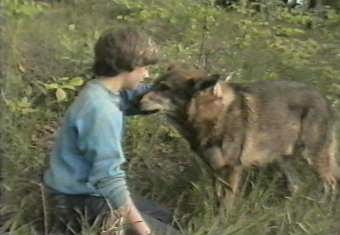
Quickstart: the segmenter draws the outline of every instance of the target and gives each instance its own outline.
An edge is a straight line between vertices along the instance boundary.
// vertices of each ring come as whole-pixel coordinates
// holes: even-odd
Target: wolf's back
[[[320,158],[321,152],[326,144],[325,140],[329,138],[334,129],[334,118],[330,106],[325,98],[316,89],[300,83],[287,81],[264,81],[262,82],[251,83],[241,87],[237,88],[245,98],[246,106],[248,110],[247,123],[245,139],[241,161],[245,166],[258,165],[262,165],[272,161],[277,157],[294,154],[297,145],[303,142],[306,146],[306,142],[314,158]]]

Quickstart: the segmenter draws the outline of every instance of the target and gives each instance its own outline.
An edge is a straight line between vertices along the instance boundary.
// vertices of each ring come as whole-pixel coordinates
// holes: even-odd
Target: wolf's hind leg
[[[292,159],[279,159],[278,162],[280,168],[285,176],[287,181],[287,185],[288,189],[291,194],[295,194],[299,189],[300,184],[301,186],[301,181],[296,170],[296,168],[293,164],[293,163]]]
[[[325,190],[325,193],[331,192],[334,196],[336,193],[337,185],[340,174],[339,166],[338,165],[335,157],[336,151],[336,142],[335,131],[331,130],[328,134],[329,135],[324,145],[323,146],[319,156],[315,160],[315,167],[321,178],[323,182]]]
[[[302,138],[305,148],[304,153],[305,157],[311,159],[310,163],[311,162],[314,168],[319,175],[324,184],[325,194],[331,192],[335,194],[337,185],[337,181],[340,175],[339,171],[340,171],[335,157],[337,148],[336,146],[337,144],[334,127],[334,121],[330,114],[319,112],[315,110],[310,110],[306,116],[303,121]]]

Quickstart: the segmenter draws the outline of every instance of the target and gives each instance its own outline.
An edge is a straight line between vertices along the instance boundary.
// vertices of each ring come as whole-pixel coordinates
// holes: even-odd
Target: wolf
[[[153,91],[146,94],[140,101],[140,109],[147,111],[155,111],[162,112],[167,115],[172,123],[187,140],[194,151],[215,171],[227,170],[229,172],[226,181],[233,194],[238,194],[244,169],[263,166],[275,161],[279,162],[287,178],[291,191],[295,191],[297,186],[290,172],[289,159],[302,155],[319,175],[325,187],[335,191],[337,182],[340,178],[340,171],[336,159],[337,142],[335,134],[335,114],[327,100],[316,89],[301,83],[290,81],[262,81],[247,83],[234,83],[221,80],[216,76],[208,76],[204,71],[186,66],[171,66],[168,71],[155,82]]]

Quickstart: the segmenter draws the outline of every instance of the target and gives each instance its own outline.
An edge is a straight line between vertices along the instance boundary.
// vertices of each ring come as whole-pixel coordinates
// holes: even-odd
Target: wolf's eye
[[[171,87],[166,84],[162,83],[158,85],[158,90],[163,91],[171,89],[169,88]]]

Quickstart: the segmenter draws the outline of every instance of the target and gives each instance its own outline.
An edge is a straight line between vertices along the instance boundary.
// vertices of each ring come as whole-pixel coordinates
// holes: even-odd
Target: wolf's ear
[[[191,88],[195,86],[196,82],[194,79],[190,79],[186,81],[186,86],[189,88]]]
[[[211,75],[205,79],[202,80],[197,82],[198,83],[195,83],[194,89],[195,91],[202,90],[207,89],[205,88],[211,87],[220,79],[220,75],[218,74],[215,74]]]
[[[214,85],[213,90],[213,95],[214,95],[219,98],[222,98],[223,96],[223,90],[221,82],[218,82]]]
[[[196,100],[194,99],[192,99],[188,106],[187,111],[188,121],[192,122],[193,121],[195,116],[196,116]]]
[[[215,81],[219,80],[220,78],[221,80],[221,75],[219,74],[213,74],[209,76],[208,75],[208,80]]]
[[[222,98],[222,102],[223,102],[225,106],[228,106],[235,100],[236,96],[233,87],[228,84],[228,82],[224,82],[220,81],[216,83],[213,88],[213,94],[215,97]]]
[[[168,65],[168,66],[166,70],[167,72],[175,70],[177,68],[176,64],[172,64]]]

